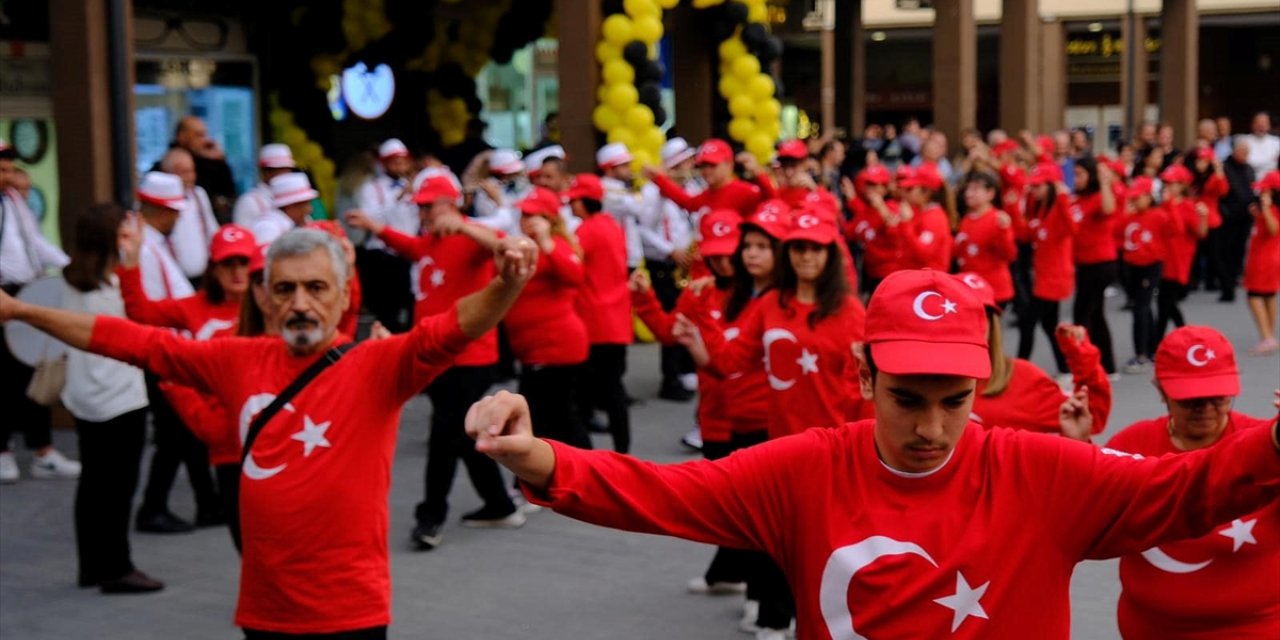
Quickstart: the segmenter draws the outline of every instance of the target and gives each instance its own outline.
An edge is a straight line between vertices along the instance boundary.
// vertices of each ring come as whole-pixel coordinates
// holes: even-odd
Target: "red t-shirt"
[[[1198,232],[1199,218],[1193,199],[1182,199],[1165,201],[1159,205],[1165,212],[1173,232],[1169,236],[1167,252],[1163,267],[1163,279],[1168,280],[1184,285],[1188,284],[1198,242],[1201,238]]]
[[[493,253],[463,234],[440,236],[430,233],[414,237],[402,233],[388,226],[377,236],[402,257],[415,262],[412,281],[415,297],[414,319],[418,320],[445,312],[454,307],[460,299],[484,288],[495,276]],[[487,333],[469,344],[465,351],[456,358],[455,366],[490,366],[498,362],[497,330]]]
[[[586,327],[590,344],[631,344],[633,335],[624,233],[611,214],[604,213],[589,215],[575,231],[583,253],[584,284],[577,299],[576,308]]]
[[[1117,220],[1119,233],[1123,249],[1123,259],[1126,264],[1141,267],[1164,261],[1168,253],[1168,244],[1179,227],[1175,226],[1164,209],[1157,207],[1151,207],[1144,211],[1132,211]]]
[[[1280,288],[1280,233],[1272,234],[1267,230],[1264,220],[1260,217],[1255,220],[1246,260],[1243,284],[1246,291],[1275,294]],[[1280,209],[1273,205],[1269,215],[1274,219],[1280,220]]]
[[[983,396],[987,381],[978,380],[971,418],[987,427],[1002,427],[1048,433],[1061,433],[1058,415],[1059,407],[1068,397],[1054,379],[1030,361],[1013,358],[1013,371],[1006,389],[997,396]],[[1073,378],[1073,389],[1088,388],[1089,411],[1093,419],[1090,433],[1099,434],[1105,429],[1112,404],[1112,388],[1101,363],[1100,351],[1090,342],[1076,343],[1070,339],[1057,339],[1058,343],[1066,359]]]
[[[589,349],[586,326],[576,309],[576,300],[584,280],[582,263],[570,244],[563,238],[554,236],[554,251],[540,253],[536,272],[503,320],[514,355],[525,365],[570,365],[582,363],[587,359]]]
[[[708,211],[727,209],[736,210],[744,220],[756,211],[759,204],[773,195],[773,186],[766,176],[758,177],[756,185],[736,178],[721,187],[710,187],[698,194],[691,196],[667,176],[657,175],[652,179],[662,195],[690,213],[694,213],[705,208]]]
[[[1223,222],[1219,207],[1219,200],[1229,193],[1230,188],[1226,178],[1215,173],[1210,175],[1194,199],[1198,203],[1203,203],[1209,211],[1207,219],[1209,229],[1215,229],[1221,226]]]
[[[929,475],[905,477],[887,468],[878,458],[872,420],[829,429],[815,429],[739,451],[722,460],[659,465],[610,452],[580,450],[552,441],[557,464],[548,489],[528,497],[571,517],[619,529],[667,535],[733,548],[764,550],[780,565],[794,593],[798,637],[815,639],[880,638],[1069,638],[1071,575],[1078,561],[1121,556],[1170,541],[1209,533],[1215,525],[1254,511],[1280,493],[1280,459],[1265,429],[1250,430],[1207,451],[1176,457],[1138,459],[1060,437],[970,425],[959,439],[951,459]]]
[[[707,369],[714,375],[725,377],[750,371],[762,364],[769,389],[769,436],[774,438],[799,432],[812,427],[832,428],[844,423],[847,416],[857,411],[861,398],[858,388],[858,369],[851,350],[852,343],[861,342],[864,334],[865,308],[852,294],[837,313],[818,322],[812,329],[807,318],[816,305],[790,300],[785,308],[780,305],[778,291],[771,291],[761,296],[739,319],[741,330],[731,341],[705,340],[712,357]]]
[[[962,271],[971,271],[985,278],[992,287],[997,302],[1005,302],[1015,297],[1010,264],[1018,257],[1012,227],[1000,229],[997,219],[998,210],[992,209],[981,215],[967,214],[962,220],[954,242],[957,263]]]
[[[897,239],[901,250],[900,269],[920,269],[925,268],[946,272],[950,270],[953,240],[949,219],[945,210],[935,203],[931,203],[913,217],[909,222],[888,228],[888,232]]]
[[[1073,238],[1076,226],[1069,212],[1070,198],[1067,194],[1059,194],[1047,211],[1029,206],[1022,228],[1024,235],[1021,240],[1032,245],[1033,295],[1041,300],[1060,301],[1070,296],[1074,290]]]
[[[1272,639],[1280,637],[1280,502],[1273,502],[1262,509],[1220,525],[1201,537],[1169,542],[1120,558],[1120,575],[1122,590],[1118,605],[1118,624],[1122,636],[1128,640],[1191,638]],[[1107,447],[1144,456],[1182,456],[1183,452],[1174,447],[1169,436],[1167,416],[1130,425],[1111,439]],[[1232,412],[1223,438],[1240,431],[1268,432],[1271,422]],[[1215,447],[1227,444],[1221,440]]]
[[[897,239],[886,230],[888,226],[879,212],[860,198],[853,198],[847,203],[853,214],[845,229],[846,237],[857,242],[864,248],[863,265],[867,277],[874,280],[880,280],[901,268],[902,250]],[[886,200],[886,208],[896,215],[897,201]]]
[[[468,342],[459,325],[455,310],[419,321],[411,332],[360,345],[317,377],[264,427],[245,463],[239,492],[244,548],[236,626],[293,634],[328,633],[390,624],[390,581],[388,559],[388,492],[398,424],[404,403],[450,366]],[[113,318],[97,318],[88,350],[132,364],[216,398],[222,405],[235,408],[242,439],[253,417],[322,354],[294,358],[279,337],[227,338],[209,342],[185,341],[172,333]]]
[[[1117,257],[1117,248],[1112,233],[1113,216],[1102,211],[1101,194],[1096,192],[1090,195],[1073,197],[1069,210],[1073,222],[1077,225],[1076,236],[1073,244],[1074,260],[1077,265],[1089,265],[1115,261]]]
[[[349,336],[357,335],[360,311],[362,303],[362,289],[358,275],[353,273],[348,280],[349,303],[340,318],[337,328],[340,333]]]

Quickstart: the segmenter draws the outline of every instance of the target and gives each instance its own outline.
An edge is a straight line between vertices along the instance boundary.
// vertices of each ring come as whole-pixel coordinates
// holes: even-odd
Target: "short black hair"
[[[583,204],[588,213],[595,214],[601,212],[603,209],[602,202],[591,198],[581,197],[583,198],[578,198]]]
[[[996,176],[986,171],[970,171],[965,177],[964,184],[975,183],[979,183],[985,188],[989,190],[998,192],[1000,187],[999,180]]]

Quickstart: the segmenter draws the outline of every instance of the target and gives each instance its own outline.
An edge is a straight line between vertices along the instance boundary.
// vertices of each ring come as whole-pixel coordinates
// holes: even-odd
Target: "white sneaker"
[[[680,383],[685,389],[691,392],[696,392],[698,389],[698,377],[696,373],[680,374]]]
[[[701,451],[703,445],[703,441],[701,435],[700,428],[696,427],[680,438],[681,444],[695,451]]]
[[[17,482],[20,477],[20,471],[13,453],[7,451],[0,453],[0,483],[8,484]]]
[[[746,582],[722,582],[708,583],[703,576],[699,576],[689,581],[687,588],[690,593],[712,595],[734,595],[746,593]]]
[[[787,640],[788,636],[787,632],[783,630],[771,629],[759,629],[756,633],[756,640]]]
[[[757,625],[760,604],[758,600],[744,600],[743,613],[739,623],[739,629],[744,632],[749,633],[756,633],[762,630]]]
[[[56,478],[73,479],[79,478],[81,471],[81,463],[67,458],[56,450],[52,449],[42,457],[38,455],[33,458],[30,469],[32,477],[39,479],[52,479]]]
[[[512,501],[516,506],[518,511],[526,515],[536,514],[543,510],[542,506],[528,502],[521,491],[512,488],[508,490],[508,494]]]

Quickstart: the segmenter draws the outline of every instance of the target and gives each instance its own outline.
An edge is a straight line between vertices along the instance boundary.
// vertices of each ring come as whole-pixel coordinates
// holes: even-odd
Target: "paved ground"
[[[741,599],[685,595],[686,580],[701,573],[711,554],[708,547],[676,540],[603,530],[543,511],[519,531],[472,531],[456,525],[456,517],[479,505],[466,480],[459,480],[444,546],[426,555],[410,551],[406,542],[414,503],[420,498],[428,401],[418,398],[406,410],[390,502],[394,611],[393,638],[506,639],[702,638],[728,640],[747,637],[735,630]],[[133,535],[134,558],[139,567],[169,583],[160,595],[105,597],[76,587],[72,510],[74,482],[28,481],[0,488],[0,637],[7,639],[203,639],[239,637],[231,624],[238,577],[238,559],[223,528],[179,536]],[[689,427],[693,406],[657,401],[657,352],[653,346],[636,346],[631,353],[630,392],[645,401],[633,410],[636,455],[664,462],[689,459],[676,440]],[[1113,612],[1118,590],[1115,562],[1084,562],[1076,574],[1072,590],[1074,638],[1116,638]],[[1202,292],[1185,304],[1189,320],[1221,328],[1241,351],[1258,340],[1243,303],[1225,307]],[[1270,391],[1280,385],[1280,358],[1242,358],[1244,389],[1236,408],[1257,415],[1268,415]],[[1135,419],[1157,415],[1161,408],[1146,376],[1126,376],[1115,383],[1116,406],[1106,436]],[[1111,299],[1118,357],[1129,356],[1129,318],[1116,310],[1119,300]],[[174,496],[174,511],[191,516],[190,492],[181,480]],[[63,451],[75,452],[74,434],[59,431],[56,440]],[[1042,337],[1034,361],[1048,365],[1047,347]]]

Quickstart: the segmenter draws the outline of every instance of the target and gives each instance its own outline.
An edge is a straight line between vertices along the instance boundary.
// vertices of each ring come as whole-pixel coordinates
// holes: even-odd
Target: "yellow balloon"
[[[660,15],[661,9],[657,3],[653,0],[624,0],[623,6],[625,13],[633,18],[638,18],[644,16],[656,16]]]
[[[632,152],[633,162],[633,167],[640,167],[649,166],[655,164],[654,160],[655,156],[652,152],[646,149],[640,149]]]
[[[781,105],[776,99],[762,100],[753,100],[756,109],[754,115],[758,121],[764,122],[777,120],[780,116],[781,112]]]
[[[732,64],[733,75],[744,81],[748,81],[754,77],[760,75],[760,63],[756,57],[748,55],[744,55],[734,60]]]
[[[747,54],[748,50],[740,38],[735,37],[724,41],[719,46],[719,55],[722,62],[731,62],[736,59]]]
[[[596,59],[603,64],[605,64],[612,60],[622,60],[622,53],[620,47],[609,42],[603,41],[596,45],[595,51]]]
[[[756,109],[756,102],[751,96],[744,93],[740,93],[731,97],[728,102],[729,111],[734,118],[743,118],[751,116]]]
[[[644,16],[633,20],[633,37],[648,44],[656,43],[662,38],[663,32],[663,26],[661,20],[655,16]]]
[[[634,85],[626,84],[614,84],[609,87],[606,99],[606,103],[619,112],[624,112],[631,106],[637,103],[639,98],[638,91]]]
[[[680,0],[657,0],[657,4],[662,8],[668,10],[673,9],[678,5]]]
[[[774,150],[774,146],[773,139],[765,133],[757,131],[750,138],[746,143],[747,150],[760,159],[766,159],[771,158]]]
[[[717,5],[721,4],[726,0],[693,0],[693,6],[696,8],[706,8]]]
[[[607,140],[611,143],[620,143],[630,149],[634,146],[635,142],[633,131],[625,127],[619,126],[608,131]]]
[[[604,81],[606,85],[619,84],[632,84],[635,80],[635,71],[633,67],[625,61],[620,59],[611,60],[604,64],[602,75]]]
[[[612,85],[605,84],[601,84],[597,90],[597,104],[603,104],[607,102],[608,91]]]
[[[762,74],[758,74],[747,81],[745,91],[753,97],[759,100],[765,100],[773,97],[775,92],[776,86],[773,80],[770,76]]]
[[[601,105],[596,107],[593,113],[593,123],[598,131],[604,132],[608,132],[618,127],[621,123],[622,119],[618,112],[606,105]]]
[[[602,25],[602,33],[605,41],[611,43],[620,48],[624,46],[635,38],[633,21],[625,15],[621,14],[614,14],[605,19]]]
[[[654,125],[654,114],[646,105],[636,104],[628,108],[625,117],[625,124],[634,131],[642,131]]]
[[[756,131],[755,122],[747,118],[733,118],[728,125],[728,132],[730,137],[741,142],[744,142],[752,138]]]
[[[299,150],[306,141],[306,136],[303,130],[295,126],[286,128],[281,132],[279,137],[281,141],[295,151]]]
[[[755,23],[764,23],[768,21],[768,10],[766,6],[761,3],[750,5],[748,12],[748,21]]]
[[[728,99],[740,93],[742,89],[742,83],[734,76],[730,74],[724,74],[721,78],[718,84],[718,89],[721,97]]]
[[[662,130],[655,126],[650,126],[644,133],[641,140],[637,140],[637,144],[641,147],[653,151],[660,151],[661,147],[666,143],[667,139],[665,134]]]

